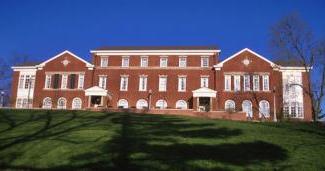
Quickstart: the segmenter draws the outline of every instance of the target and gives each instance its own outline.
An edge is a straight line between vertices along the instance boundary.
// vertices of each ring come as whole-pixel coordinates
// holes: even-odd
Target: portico
[[[193,101],[193,105],[195,110],[201,112],[205,112],[212,111],[213,109],[213,99],[216,99],[216,95],[217,91],[204,87],[203,87],[196,90],[192,91],[193,92],[193,96],[194,100]]]
[[[94,86],[85,90],[85,96],[88,97],[88,108],[93,107],[95,108],[100,107],[104,107],[107,105],[103,102],[106,101],[107,95],[107,90],[104,89],[98,86]]]

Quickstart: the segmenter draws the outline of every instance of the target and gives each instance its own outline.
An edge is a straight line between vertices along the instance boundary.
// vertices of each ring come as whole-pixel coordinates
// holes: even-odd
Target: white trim
[[[196,90],[192,91],[193,95],[193,97],[216,97],[216,95],[217,91],[204,87],[200,88]]]
[[[203,55],[214,55],[217,53],[205,52],[198,53],[188,52],[179,52],[181,53],[173,52],[154,52],[156,53],[150,52],[152,53],[146,52],[141,53],[135,52],[125,52],[121,53],[113,52],[115,53],[108,52],[104,52],[98,51],[100,52],[96,52],[95,55],[100,56],[110,56],[108,55],[115,56],[121,56],[125,55],[132,56],[149,56],[154,55],[158,57],[166,55],[167,56],[176,56],[183,55],[185,56],[196,55],[201,57]]]
[[[232,59],[236,57],[240,54],[246,51],[247,51],[258,57],[267,62],[273,67],[274,66],[276,66],[276,64],[275,64],[271,61],[259,54],[253,51],[248,48],[245,48],[243,49],[238,52],[227,58],[221,62],[213,66],[218,70],[219,70],[219,68],[223,67],[223,64]]]
[[[145,53],[143,52],[150,53],[182,53],[186,53],[190,52],[195,53],[217,53],[222,51],[220,50],[205,50],[201,49],[203,50],[90,50],[90,53],[122,53],[131,53],[129,52],[136,53]]]
[[[104,89],[99,87],[100,86],[94,86],[85,90],[85,96],[107,96],[107,90]]]
[[[90,63],[79,57],[73,53],[67,50],[66,50],[62,52],[53,57],[38,65],[36,65],[36,67],[40,67],[40,68],[45,66],[46,64],[47,63],[54,60],[55,59],[63,55],[64,54],[68,53],[70,55],[85,63],[86,65],[86,67],[91,68],[95,67],[94,66],[94,65]]]

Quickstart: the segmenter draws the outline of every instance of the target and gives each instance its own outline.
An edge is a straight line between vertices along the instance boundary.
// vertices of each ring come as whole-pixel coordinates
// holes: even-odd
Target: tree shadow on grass
[[[179,117],[147,115],[143,115],[128,113],[116,113],[110,120],[111,124],[118,125],[119,129],[115,131],[115,134],[105,143],[98,147],[97,152],[89,152],[73,156],[69,159],[70,163],[66,165],[58,165],[44,169],[46,170],[78,170],[82,169],[89,170],[130,170],[134,171],[139,170],[228,170],[227,165],[230,165],[244,168],[250,165],[261,165],[261,163],[274,163],[287,159],[287,151],[281,147],[267,142],[261,141],[234,143],[211,143],[211,140],[225,139],[242,135],[242,130],[238,129],[231,129],[224,127],[216,127],[215,123],[197,122],[193,122]],[[9,164],[1,166],[2,168],[43,170],[32,166],[24,166],[14,167]],[[59,131],[55,134],[51,133],[42,134],[38,133],[26,139],[28,141],[45,136],[61,135]],[[104,118],[97,118],[91,122],[77,125],[78,127],[82,127],[88,124],[93,124]],[[70,131],[75,129],[75,127],[64,129],[62,131]],[[211,162],[212,166],[206,166],[205,162]],[[51,127],[46,124],[43,126],[47,129]],[[187,138],[189,141],[182,141]],[[56,124],[59,126],[61,122]],[[196,142],[193,140],[201,140]]]
[[[217,170],[227,170],[227,167],[215,166],[209,168],[201,164],[195,164],[195,161],[206,161],[220,163],[223,165],[229,165],[245,167],[252,164],[258,165],[263,162],[275,163],[278,161],[284,161],[287,157],[287,151],[279,146],[267,142],[261,141],[246,142],[233,144],[231,143],[213,144],[206,143],[189,143],[179,142],[171,137],[175,136],[179,137],[202,138],[220,138],[222,139],[234,136],[238,136],[242,134],[241,130],[224,128],[214,129],[205,127],[210,125],[203,124],[201,129],[197,129],[200,124],[195,124],[193,132],[189,130],[183,131],[179,128],[191,129],[191,125],[186,123],[184,128],[184,120],[174,118],[170,121],[166,118],[161,118],[156,120],[152,120],[151,116],[141,116],[124,114],[114,120],[115,123],[121,124],[121,128],[111,140],[101,148],[102,153],[91,153],[73,157],[72,161],[84,160],[91,156],[102,156],[102,159],[90,165],[85,165],[79,166],[80,168],[101,169],[124,170]],[[142,126],[147,119],[151,120],[150,127]],[[155,124],[159,124],[159,127],[153,128]],[[165,132],[164,135],[158,133]],[[163,122],[158,121],[163,119]]]

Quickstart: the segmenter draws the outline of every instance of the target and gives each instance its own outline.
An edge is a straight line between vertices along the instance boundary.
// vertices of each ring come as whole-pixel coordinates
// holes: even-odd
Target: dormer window
[[[129,57],[127,56],[123,56],[122,59],[122,67],[129,67]]]
[[[160,60],[160,67],[167,67],[168,63],[168,58],[166,57],[161,57]]]
[[[179,67],[186,67],[187,65],[187,58],[184,56],[180,56],[179,59]]]
[[[101,57],[100,66],[103,67],[107,67],[108,65],[108,57]]]
[[[205,56],[201,57],[201,67],[209,67],[209,57]]]
[[[148,57],[144,56],[142,58],[141,56],[141,61],[140,66],[143,67],[148,67]]]

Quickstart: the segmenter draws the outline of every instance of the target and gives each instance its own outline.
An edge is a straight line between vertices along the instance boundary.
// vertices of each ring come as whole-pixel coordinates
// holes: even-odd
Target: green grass
[[[105,170],[206,170],[325,170],[325,129],[316,124],[306,123],[260,123],[227,121],[175,116],[123,113],[114,113],[79,111],[34,111],[12,110],[0,110],[0,169],[17,170]]]

